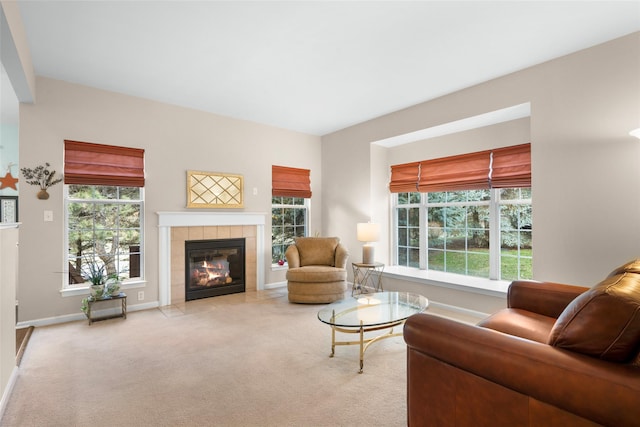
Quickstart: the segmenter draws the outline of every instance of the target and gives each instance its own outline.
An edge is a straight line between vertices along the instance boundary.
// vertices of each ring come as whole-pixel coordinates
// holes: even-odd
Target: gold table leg
[[[364,359],[364,355],[368,347],[375,342],[387,338],[401,336],[402,332],[393,333],[393,327],[404,324],[404,320],[368,328],[361,322],[359,329],[349,329],[332,325],[332,344],[330,357],[334,357],[335,353],[335,346],[344,345],[359,345],[360,347],[359,363],[360,367],[358,373],[363,374]],[[344,333],[359,334],[359,338],[358,341],[336,341],[335,337],[336,331]],[[365,339],[364,334],[366,332],[376,331],[390,328],[389,332],[371,338]]]
[[[360,367],[359,374],[363,373],[364,356],[364,352],[366,347],[364,345],[364,331],[363,322],[361,319],[360,326]]]
[[[334,309],[331,320],[333,324],[332,323],[331,329],[332,327],[332,339],[331,352],[330,357],[334,357],[335,353],[335,348],[336,342],[335,337],[336,333],[335,318],[335,311]]]

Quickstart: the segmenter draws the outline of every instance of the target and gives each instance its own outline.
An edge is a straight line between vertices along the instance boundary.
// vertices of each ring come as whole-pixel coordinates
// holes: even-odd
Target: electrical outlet
[[[144,300],[144,291],[138,291],[138,293],[137,297],[138,301],[140,301]]]

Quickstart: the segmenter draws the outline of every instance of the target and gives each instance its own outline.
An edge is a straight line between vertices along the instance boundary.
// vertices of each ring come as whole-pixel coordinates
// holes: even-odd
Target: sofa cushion
[[[339,242],[339,238],[335,237],[301,237],[296,239],[295,243],[298,249],[300,256],[300,266],[313,265],[324,265],[335,266],[335,252]]]
[[[558,318],[549,336],[549,344],[554,346],[589,355],[613,362],[628,362],[635,357],[640,349],[640,259],[626,264],[615,270],[604,280],[572,301]]]
[[[478,323],[478,326],[498,331],[523,338],[543,343],[547,342],[550,332],[554,325],[556,319],[530,311],[512,308],[507,308],[497,312]]]

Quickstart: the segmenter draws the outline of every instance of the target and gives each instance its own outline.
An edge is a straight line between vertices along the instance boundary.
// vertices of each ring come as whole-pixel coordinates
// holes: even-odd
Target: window
[[[489,277],[489,233],[490,229],[489,214],[490,190],[468,190],[462,191],[427,193],[426,215],[427,219],[427,264],[429,269],[480,277]]]
[[[66,266],[69,272],[65,287],[69,288],[86,286],[83,276],[87,271],[90,264],[104,267],[106,275],[116,275],[123,280],[139,278],[143,280],[143,266],[144,170],[144,150],[134,148],[65,140],[64,152],[65,158],[64,180],[65,216],[66,231],[65,240],[67,255]]]
[[[137,187],[103,186],[95,185],[65,185],[65,192],[67,235],[67,248],[69,273],[67,286],[85,284],[82,274],[86,271],[88,263],[96,261],[105,267],[107,274],[115,273],[124,280],[138,278],[142,278],[142,274],[143,210],[143,188]]]
[[[505,280],[532,279],[532,223],[531,188],[514,188],[512,189],[501,189],[499,202],[500,214],[500,243],[501,251],[500,258],[501,262],[500,266],[501,278]]]
[[[420,268],[486,278],[507,280],[528,279],[532,278],[531,217],[531,188],[505,188],[503,189],[450,191],[426,193],[397,193],[395,199],[396,242],[395,247],[397,265]],[[425,236],[423,244],[420,236]]]
[[[390,190],[394,195],[395,261],[398,265],[493,279],[511,280],[532,278],[531,155],[530,143],[391,166]]]
[[[308,214],[311,195],[310,170],[272,165],[272,264],[282,264],[285,259],[285,252],[288,246],[294,243],[296,237],[308,236]]]
[[[281,260],[285,259],[284,255],[288,246],[294,243],[296,237],[302,237],[307,236],[308,210],[308,199],[296,197],[282,197],[272,196],[272,263],[276,264]]]
[[[420,193],[399,193],[397,196],[396,218],[397,226],[397,264],[399,265],[420,268],[420,202],[421,198]]]

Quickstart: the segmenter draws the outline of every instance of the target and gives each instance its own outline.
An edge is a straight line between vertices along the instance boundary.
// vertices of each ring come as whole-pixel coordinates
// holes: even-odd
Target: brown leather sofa
[[[563,426],[640,426],[640,260],[635,260],[615,270],[593,289],[546,282],[517,281],[510,284],[507,300],[509,306],[474,326],[425,313],[410,317],[405,324],[404,337],[408,347],[407,362],[407,388],[408,426]]]
[[[289,246],[285,252],[288,265],[288,270],[286,274],[289,301],[296,303],[330,303],[344,298],[347,287],[347,276],[346,265],[349,254],[345,246],[340,243],[340,239],[336,237],[298,237],[293,245]]]

